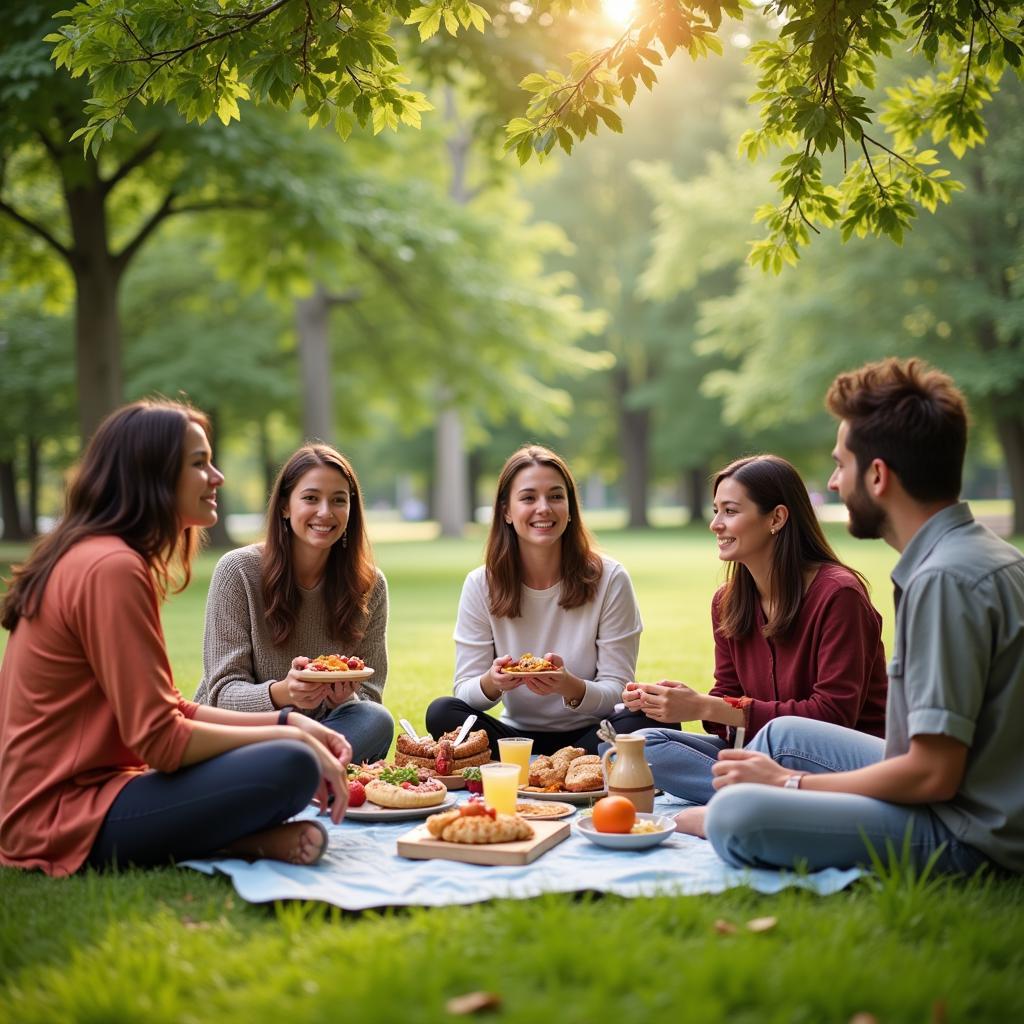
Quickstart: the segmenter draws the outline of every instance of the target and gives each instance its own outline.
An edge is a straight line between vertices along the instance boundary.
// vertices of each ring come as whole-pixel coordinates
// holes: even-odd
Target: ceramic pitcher
[[[641,735],[617,734],[613,745],[603,754],[602,763],[609,795],[619,795],[628,798],[640,812],[652,812],[654,799],[654,780],[644,752],[645,738]]]

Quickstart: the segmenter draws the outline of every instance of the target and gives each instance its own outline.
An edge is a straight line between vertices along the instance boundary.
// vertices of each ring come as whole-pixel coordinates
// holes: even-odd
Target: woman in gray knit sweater
[[[349,462],[330,446],[310,443],[290,456],[275,482],[268,505],[266,542],[228,552],[216,565],[207,599],[204,639],[204,676],[195,698],[196,702],[241,711],[267,711],[291,706],[345,735],[353,747],[353,762],[386,757],[395,725],[381,698],[387,675],[386,639],[388,599],[386,579],[372,561],[357,477]],[[295,674],[311,659],[330,652],[360,657],[375,674],[365,682],[324,684],[300,681]]]

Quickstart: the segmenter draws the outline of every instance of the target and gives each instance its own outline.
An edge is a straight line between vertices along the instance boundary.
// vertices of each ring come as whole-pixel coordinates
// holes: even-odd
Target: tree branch
[[[105,196],[134,169],[142,164],[152,156],[158,149],[163,136],[163,132],[158,132],[141,146],[118,167],[109,178],[101,181],[102,192]]]
[[[71,250],[62,244],[44,227],[5,202],[0,199],[0,211],[42,239],[70,264],[71,260]]]
[[[119,273],[123,271],[137,251],[159,225],[164,220],[171,214],[173,203],[176,194],[172,189],[166,195],[159,206],[141,226],[136,234],[113,259],[115,265]]]

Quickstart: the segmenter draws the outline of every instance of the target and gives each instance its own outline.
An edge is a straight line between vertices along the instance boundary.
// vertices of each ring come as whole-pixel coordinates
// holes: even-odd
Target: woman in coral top
[[[841,563],[822,533],[804,485],[794,466],[778,456],[762,455],[737,460],[721,471],[714,481],[714,517],[709,527],[717,537],[719,558],[728,565],[726,583],[714,595],[711,608],[715,645],[715,682],[708,695],[669,679],[656,684],[630,683],[622,696],[627,707],[662,722],[703,721],[704,735],[667,728],[645,730],[646,752],[658,787],[684,800],[705,804],[713,794],[711,769],[721,749],[734,743],[739,726],[748,741],[768,720],[783,716],[802,716],[845,726],[876,736],[883,735],[887,685],[880,616],[870,603],[862,577]]]
[[[191,407],[168,401],[142,401],[109,415],[90,442],[68,493],[64,517],[16,572],[0,611],[0,621],[11,633],[0,672],[0,863],[64,876],[84,867],[145,866],[213,854],[315,863],[326,847],[327,831],[316,821],[287,821],[316,797],[324,806],[333,792],[332,820],[340,821],[348,799],[343,767],[352,754],[345,738],[300,714],[247,714],[202,706],[183,699],[173,682],[159,616],[159,604],[177,573],[186,585],[200,530],[215,524],[221,475],[212,463],[207,419]]]

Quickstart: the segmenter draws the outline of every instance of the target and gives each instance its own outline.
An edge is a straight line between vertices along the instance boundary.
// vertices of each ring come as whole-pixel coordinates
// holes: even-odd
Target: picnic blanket
[[[444,860],[409,860],[396,855],[396,839],[419,824],[415,820],[381,824],[346,822],[336,827],[322,817],[330,832],[330,848],[322,861],[313,868],[266,860],[248,863],[238,859],[190,860],[181,865],[210,875],[220,871],[230,877],[240,897],[251,903],[296,899],[324,902],[352,911],[393,906],[437,906],[474,903],[496,898],[527,899],[544,893],[595,891],[628,897],[670,894],[686,895],[720,892],[728,888],[745,885],[769,894],[794,885],[825,895],[841,891],[862,873],[858,870],[831,869],[799,875],[788,872],[732,869],[719,859],[708,841],[677,834],[650,850],[631,852],[609,850],[595,845],[572,830],[570,837],[526,866],[482,866]],[[682,805],[670,798],[659,797],[654,810],[674,814]],[[303,816],[313,816],[316,810],[310,806]]]

